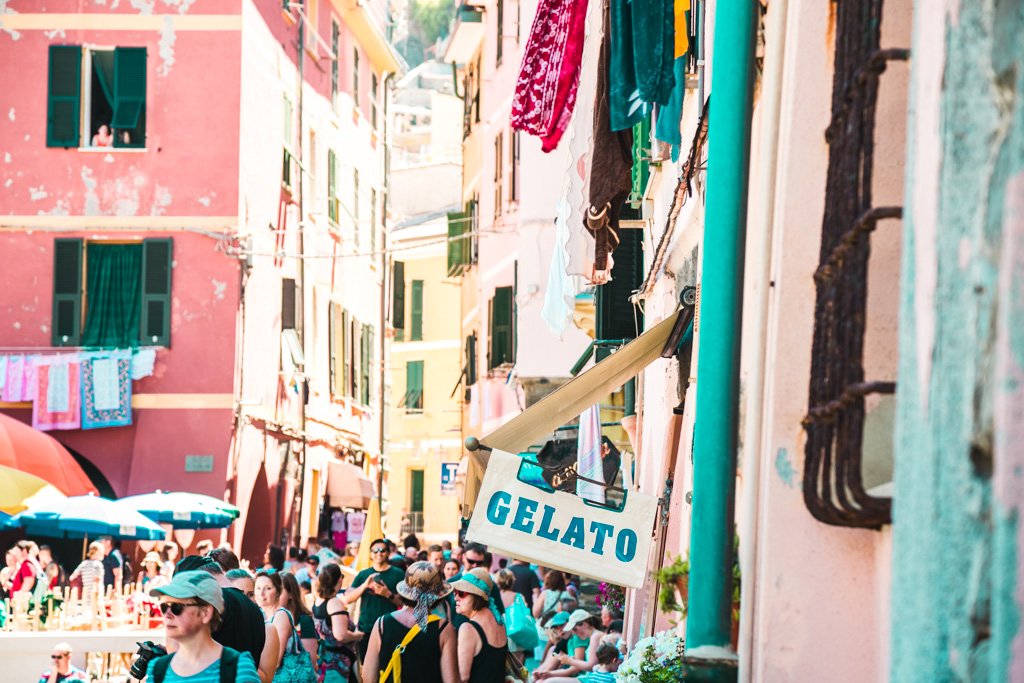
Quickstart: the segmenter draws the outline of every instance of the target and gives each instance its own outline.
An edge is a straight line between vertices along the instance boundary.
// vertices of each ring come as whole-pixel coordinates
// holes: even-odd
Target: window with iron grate
[[[878,101],[880,77],[890,62],[908,60],[909,50],[880,48],[883,0],[867,0],[863,3],[835,2],[836,22],[832,114],[826,136],[829,152],[819,266],[815,272],[816,298],[808,412],[803,421],[807,434],[803,480],[803,496],[810,513],[821,522],[832,525],[876,529],[891,522],[891,498],[869,494],[863,475],[866,449],[870,447],[866,434],[866,404],[895,393],[895,382],[884,379],[867,379],[865,339],[871,330],[868,324],[868,280],[872,254],[872,235],[880,221],[901,218],[902,206],[878,206],[873,196],[876,108]]]

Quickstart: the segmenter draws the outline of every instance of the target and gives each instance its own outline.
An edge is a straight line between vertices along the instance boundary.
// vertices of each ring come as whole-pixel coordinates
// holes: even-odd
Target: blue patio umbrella
[[[152,521],[116,501],[92,495],[70,497],[34,506],[7,521],[6,526],[23,528],[29,535],[70,538],[107,535],[120,539],[131,540],[163,540],[167,533]]]
[[[240,514],[240,510],[236,507],[213,497],[193,493],[157,491],[153,493],[129,496],[117,502],[138,512],[152,521],[167,524],[176,529],[207,529],[228,527]]]

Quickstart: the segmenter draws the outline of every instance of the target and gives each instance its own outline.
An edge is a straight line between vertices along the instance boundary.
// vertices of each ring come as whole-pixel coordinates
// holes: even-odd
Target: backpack
[[[220,659],[220,683],[235,683],[237,675],[237,668],[239,657],[238,651],[228,647],[223,647],[222,653]],[[153,665],[153,683],[163,683],[168,671],[173,654],[169,654],[156,659]]]

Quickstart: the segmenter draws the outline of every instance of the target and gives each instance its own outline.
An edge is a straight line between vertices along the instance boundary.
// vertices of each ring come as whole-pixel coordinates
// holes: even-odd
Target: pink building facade
[[[359,231],[337,219],[339,208],[364,196],[366,233],[375,235],[383,213],[383,147],[371,123],[383,94],[383,71],[398,64],[366,11],[325,1],[287,9],[273,1],[203,0],[155,3],[8,2],[0,15],[0,75],[5,83],[0,130],[0,262],[7,284],[0,295],[0,354],[55,355],[126,346],[156,347],[153,374],[133,382],[131,426],[52,431],[82,462],[102,492],[117,497],[159,489],[184,490],[225,498],[242,507],[243,515],[227,533],[248,557],[258,560],[266,543],[299,535],[299,499],[306,477],[308,443],[322,444],[334,458],[343,448],[328,408],[321,433],[313,434],[303,407],[323,399],[336,415],[361,414],[347,440],[363,448],[363,432],[374,434],[373,452],[380,453],[373,419],[332,394],[300,361],[316,355],[323,378],[334,373],[333,352],[314,335],[328,339],[328,325],[316,326],[314,282],[330,285],[317,305],[327,317],[328,301],[356,282],[336,275],[335,258],[306,259],[323,263],[303,274],[300,253],[370,247],[352,242]],[[111,247],[141,248],[143,265],[118,286],[122,295],[141,297],[137,317],[110,322],[121,334],[96,337],[102,299],[99,270]],[[348,167],[368,166],[362,192],[329,205],[343,181],[327,170],[328,150],[347,148]],[[32,402],[6,401],[0,410],[30,422]],[[362,321],[376,324],[380,309],[358,311]],[[313,133],[310,111],[322,116],[324,130]],[[314,510],[323,487],[306,491]],[[297,234],[309,220],[305,245]],[[302,163],[302,149],[317,146]]]

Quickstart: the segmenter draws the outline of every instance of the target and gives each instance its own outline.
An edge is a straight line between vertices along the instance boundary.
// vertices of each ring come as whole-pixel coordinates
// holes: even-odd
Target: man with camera
[[[365,657],[373,624],[382,616],[389,613],[402,606],[401,600],[395,591],[399,582],[405,578],[405,573],[389,564],[389,543],[384,539],[377,539],[370,544],[371,567],[359,572],[353,580],[350,590],[341,597],[342,601],[349,606],[361,599],[358,623],[358,630],[365,634],[360,642],[359,653],[361,660]]]

